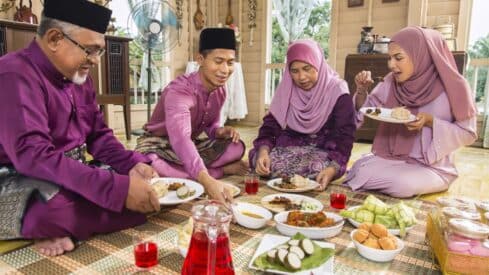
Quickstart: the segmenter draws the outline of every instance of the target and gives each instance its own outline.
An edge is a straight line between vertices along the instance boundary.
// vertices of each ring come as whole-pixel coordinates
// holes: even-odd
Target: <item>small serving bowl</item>
[[[320,239],[329,238],[338,235],[341,231],[344,224],[344,218],[332,212],[323,212],[327,217],[332,218],[335,222],[334,226],[324,227],[304,227],[294,226],[286,224],[287,218],[290,211],[285,211],[275,215],[274,219],[276,222],[276,227],[279,232],[284,235],[289,236],[293,236],[298,232],[309,238],[314,239]],[[318,211],[301,211],[307,213],[315,213]]]
[[[394,250],[389,250],[377,249],[366,246],[360,243],[353,238],[354,234],[358,229],[351,231],[350,235],[351,239],[360,255],[372,261],[379,262],[387,262],[392,261],[395,257],[404,247],[404,242],[395,236],[397,248]]]
[[[271,220],[272,216],[273,216],[271,212],[265,208],[257,205],[243,202],[238,202],[232,206],[232,210],[237,223],[244,227],[252,229],[258,229],[263,227],[266,225],[267,221]],[[243,212],[246,212],[259,215],[264,218],[258,218],[252,217],[248,215],[243,214]]]

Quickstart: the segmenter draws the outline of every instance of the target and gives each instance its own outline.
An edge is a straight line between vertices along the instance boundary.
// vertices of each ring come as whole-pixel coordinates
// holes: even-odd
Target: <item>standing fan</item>
[[[133,7],[128,19],[128,29],[132,30],[136,29],[138,33],[134,39],[135,43],[142,49],[147,52],[148,59],[147,68],[147,118],[149,122],[151,111],[151,75],[152,53],[163,54],[168,52],[177,45],[180,37],[180,32],[181,26],[180,21],[173,8],[169,5],[167,1],[157,0],[145,0],[140,2],[134,3],[136,1],[129,1],[130,6]]]

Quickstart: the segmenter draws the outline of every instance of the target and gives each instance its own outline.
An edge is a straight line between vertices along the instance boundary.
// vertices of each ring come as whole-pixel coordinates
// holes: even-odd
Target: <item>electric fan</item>
[[[134,42],[147,53],[147,118],[149,122],[151,111],[151,78],[152,72],[151,68],[152,60],[152,54],[163,54],[168,52],[178,44],[180,36],[181,23],[174,10],[167,1],[155,0],[134,1],[128,0],[131,10],[128,20],[128,28],[130,31],[136,29],[138,34],[134,38]]]

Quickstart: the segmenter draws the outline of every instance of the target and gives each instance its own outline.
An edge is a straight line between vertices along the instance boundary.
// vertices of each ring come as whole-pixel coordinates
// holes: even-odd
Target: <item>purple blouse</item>
[[[119,212],[123,209],[128,191],[129,181],[128,172],[136,163],[149,161],[145,156],[126,150],[114,136],[112,130],[108,128],[95,100],[96,94],[90,78],[82,85],[77,85],[63,77],[41,50],[35,40],[27,48],[7,55],[0,59],[0,164],[13,165],[20,174],[49,181],[69,190],[106,209]],[[64,153],[84,143],[87,144],[88,152],[96,159],[113,167],[116,172],[94,168],[64,156]]]
[[[275,147],[302,146],[313,145],[328,152],[328,156],[331,160],[339,164],[341,170],[336,172],[335,179],[344,174],[348,160],[349,160],[354,140],[354,133],[356,128],[355,121],[355,112],[351,97],[348,93],[339,97],[328,119],[321,129],[317,134],[310,135],[297,132],[289,128],[283,130],[271,113],[267,114],[263,120],[263,124],[260,128],[258,137],[253,142],[254,147],[249,154],[250,164],[251,164],[261,146],[266,146],[271,150]]]

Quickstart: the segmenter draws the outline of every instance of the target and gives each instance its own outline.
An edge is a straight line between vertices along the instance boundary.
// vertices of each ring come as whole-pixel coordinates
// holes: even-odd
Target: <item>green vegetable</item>
[[[314,251],[310,256],[307,256],[302,260],[302,264],[299,270],[307,270],[315,268],[320,266],[323,264],[335,254],[335,250],[330,248],[323,248],[319,246],[313,241]],[[264,270],[277,270],[286,272],[290,272],[291,270],[286,268],[285,266],[276,262],[270,263],[267,259],[267,251],[256,258],[253,264],[257,267]],[[306,239],[304,235],[297,233],[290,239],[295,239],[299,240]]]
[[[379,199],[377,198],[373,195],[369,195],[365,200],[362,206],[363,208],[368,210],[374,213],[374,214],[378,214],[382,215],[388,212],[389,208],[389,206]]]
[[[372,223],[374,221],[375,215],[374,213],[368,210],[362,208],[358,208],[354,210],[344,210],[340,212],[340,215],[347,218],[350,218],[356,221],[361,223],[364,222],[368,222]]]
[[[378,224],[382,224],[386,226],[389,229],[399,228],[396,220],[393,216],[383,215],[376,215],[374,221],[374,223]]]

